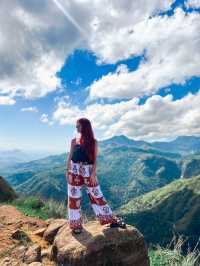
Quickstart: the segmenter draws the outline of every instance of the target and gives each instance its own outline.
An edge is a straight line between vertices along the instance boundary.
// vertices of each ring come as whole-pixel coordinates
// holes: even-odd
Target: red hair
[[[90,120],[86,118],[81,118],[77,120],[81,125],[81,130],[80,145],[85,148],[86,152],[88,155],[90,160],[93,161],[96,159],[95,156],[95,140],[93,131]]]

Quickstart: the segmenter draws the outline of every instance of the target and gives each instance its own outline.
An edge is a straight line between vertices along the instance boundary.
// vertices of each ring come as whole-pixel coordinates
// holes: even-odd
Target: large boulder
[[[63,225],[58,231],[54,239],[52,250],[52,258],[58,265],[67,266],[104,266],[102,265],[111,266],[148,266],[149,264],[148,252],[143,235],[134,227],[128,224],[126,229],[120,228],[110,228],[109,225],[100,225],[98,221],[91,221],[83,225],[85,226],[81,234],[73,234],[68,224]]]
[[[55,236],[60,228],[65,224],[67,224],[67,220],[65,219],[54,219],[56,220],[52,220],[49,224],[46,230],[44,231],[43,238],[50,243],[52,243],[54,239]]]

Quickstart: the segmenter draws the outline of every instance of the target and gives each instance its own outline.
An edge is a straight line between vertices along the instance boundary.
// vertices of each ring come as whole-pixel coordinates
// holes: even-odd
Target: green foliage
[[[0,202],[1,202],[14,199],[18,196],[17,195],[13,189],[7,181],[1,176],[0,177]]]
[[[193,248],[200,234],[200,176],[189,179],[183,179],[177,180],[164,187],[148,193],[132,200],[128,203],[122,206],[115,212],[124,217],[127,223],[136,225],[144,235],[146,240],[150,243],[159,243],[162,245],[167,244],[174,235],[184,235],[188,238],[187,240]]]
[[[153,266],[198,266],[200,262],[199,260],[200,256],[200,252],[199,250],[195,248],[192,250],[188,249],[186,253],[184,255],[182,248],[182,247],[184,243],[183,239],[180,236],[176,242],[173,240],[174,244],[172,249],[169,244],[165,249],[158,245],[158,246],[150,248],[149,251],[150,265]]]
[[[16,208],[24,213],[25,215],[30,216],[35,216],[40,218],[44,220],[51,218],[65,218],[66,216],[66,208],[63,203],[58,202],[52,199],[46,200],[36,196],[24,197],[24,196],[12,201],[7,203],[16,206]]]
[[[111,202],[114,209],[127,202],[131,199],[150,191],[163,186],[180,177],[181,171],[179,166],[175,159],[179,156],[175,154],[166,153],[162,151],[156,150],[151,147],[142,148],[130,145],[133,142],[122,137],[121,137],[114,144],[106,143],[101,143],[98,156],[97,169],[97,176],[101,184],[101,187],[107,200]],[[62,153],[61,155],[53,156],[27,163],[18,164],[16,169],[11,169],[10,174],[5,177],[13,186],[18,193],[25,195],[34,195],[41,196],[47,199],[52,198],[59,201],[64,201],[67,194],[67,184],[65,175],[66,171],[65,164],[65,157]],[[85,195],[83,201],[83,210],[85,210],[87,198]]]

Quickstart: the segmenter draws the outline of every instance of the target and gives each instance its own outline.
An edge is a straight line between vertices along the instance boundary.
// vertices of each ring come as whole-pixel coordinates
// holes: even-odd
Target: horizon
[[[42,158],[46,158],[45,157],[46,156],[51,156],[58,155],[64,153],[69,152],[69,148],[68,150],[57,151],[47,150],[39,150],[37,149],[33,150],[16,148],[10,149],[2,149],[0,146],[0,152],[8,152],[12,151],[27,152],[35,152],[38,156],[39,154],[37,153],[41,153],[41,156],[45,156],[44,157],[40,157]],[[178,136],[174,138],[166,140],[160,141],[151,141],[153,142],[142,140],[138,140],[132,139],[122,134],[123,135],[116,135],[109,138],[107,138],[99,140],[101,142],[109,140],[113,138],[118,137],[124,136],[133,141],[144,141],[150,144],[152,143],[161,142],[170,142],[174,141],[179,138],[182,137],[200,138],[200,135],[192,135]]]

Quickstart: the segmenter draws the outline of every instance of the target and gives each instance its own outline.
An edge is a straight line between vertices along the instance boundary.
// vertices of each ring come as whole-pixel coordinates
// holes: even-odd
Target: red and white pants
[[[67,174],[72,176],[72,181],[68,181],[68,211],[69,225],[71,229],[78,228],[82,228],[81,204],[82,196],[82,186],[85,185],[87,194],[92,208],[94,212],[96,217],[99,221],[101,225],[111,223],[117,221],[117,217],[113,214],[111,208],[105,199],[102,192],[97,180],[95,184],[91,184],[91,179],[90,177],[92,168],[92,164],[84,164],[81,162],[76,163],[71,160],[71,169]]]

